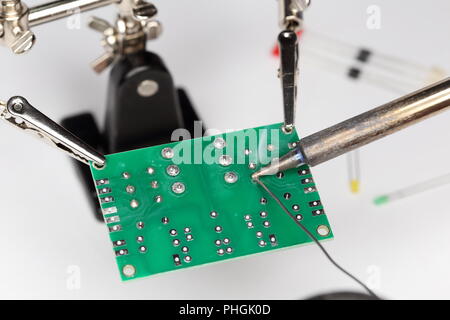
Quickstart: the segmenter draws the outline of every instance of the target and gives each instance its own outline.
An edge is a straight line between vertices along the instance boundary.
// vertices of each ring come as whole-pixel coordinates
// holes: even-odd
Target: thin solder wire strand
[[[336,262],[313,234],[301,223],[297,220],[294,216],[284,205],[279,199],[259,178],[255,178],[254,180],[276,201],[286,214],[288,214],[301,229],[310,237],[321,250],[330,262],[338,269],[357,283],[361,286],[374,298],[379,299],[377,295],[367,286],[363,282],[346,270]]]

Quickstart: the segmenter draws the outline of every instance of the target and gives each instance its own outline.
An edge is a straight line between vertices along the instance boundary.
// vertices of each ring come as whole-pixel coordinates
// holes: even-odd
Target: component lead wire
[[[378,196],[374,200],[375,205],[381,205],[397,200],[411,196],[433,189],[450,183],[450,173],[444,175],[430,179],[414,185],[386,194]]]

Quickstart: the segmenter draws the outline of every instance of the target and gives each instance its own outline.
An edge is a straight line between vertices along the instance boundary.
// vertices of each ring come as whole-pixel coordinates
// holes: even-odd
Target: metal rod
[[[66,17],[71,15],[77,12],[81,12],[90,10],[116,3],[118,3],[122,0],[59,0],[40,5],[30,8],[29,18],[29,26],[31,27]]]
[[[450,108],[450,77],[439,82],[388,103],[304,138],[298,143],[305,162],[311,166],[317,165],[393,133],[445,110]]]
[[[303,12],[310,4],[311,0],[279,0],[279,24],[282,29],[287,29],[295,31],[301,28],[303,20]]]
[[[355,150],[353,151],[348,153],[347,156],[348,174],[350,191],[355,194],[359,192],[360,188],[360,161],[359,150]]]
[[[297,144],[295,148],[269,165],[252,174],[253,179],[257,179],[259,176],[270,175],[306,164],[314,166],[344,154],[393,133],[445,110],[450,109],[450,77],[393,101],[352,118],[328,128],[301,139]]]

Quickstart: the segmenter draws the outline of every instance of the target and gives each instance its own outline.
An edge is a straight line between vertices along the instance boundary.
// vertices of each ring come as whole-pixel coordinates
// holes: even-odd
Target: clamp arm
[[[0,118],[8,122],[18,128],[28,132],[36,134],[39,138],[43,138],[52,145],[58,148],[72,157],[86,164],[92,162],[99,167],[105,166],[105,157],[67,130],[62,127],[35,108],[24,98],[19,96],[16,96],[9,99],[7,103],[0,102]]]
[[[29,7],[20,0],[0,0],[0,44],[9,47],[16,54],[24,53],[30,50],[34,44],[36,39],[35,35],[29,28],[63,18],[75,14],[109,5],[116,4],[119,11],[119,17],[124,23],[125,27],[118,33],[123,33],[129,39],[131,32],[135,38],[135,34],[139,32],[143,34],[142,38],[144,42],[146,37],[151,39],[155,32],[155,21],[150,20],[157,12],[156,6],[144,0],[58,0],[32,7]],[[130,22],[132,27],[127,27]]]
[[[278,36],[278,40],[280,51],[280,60],[279,77],[281,81],[283,95],[284,125],[284,131],[291,132],[294,127],[297,96],[298,68],[298,62],[299,56],[297,31],[302,30],[303,20],[303,12],[310,4],[310,0],[279,0],[280,12],[280,18],[279,22],[280,26],[283,30]]]

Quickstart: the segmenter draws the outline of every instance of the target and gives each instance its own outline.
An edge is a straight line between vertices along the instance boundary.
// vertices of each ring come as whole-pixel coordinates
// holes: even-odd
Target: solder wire
[[[255,179],[255,181],[274,199],[286,214],[293,219],[293,220],[317,245],[331,263],[338,269],[357,283],[361,286],[374,298],[378,299],[378,297],[371,289],[355,276],[338,264],[330,255],[315,236],[300,222],[296,219],[294,215],[290,212],[273,192],[258,178]]]

